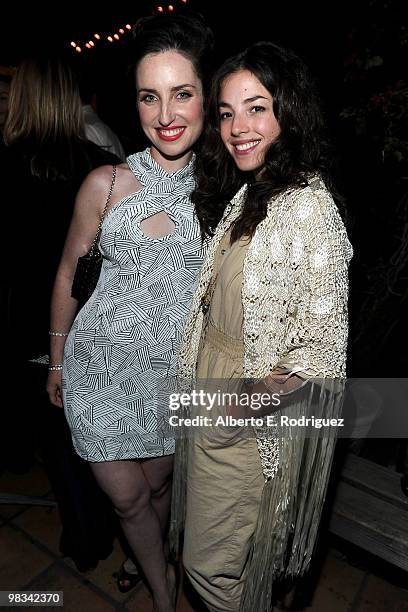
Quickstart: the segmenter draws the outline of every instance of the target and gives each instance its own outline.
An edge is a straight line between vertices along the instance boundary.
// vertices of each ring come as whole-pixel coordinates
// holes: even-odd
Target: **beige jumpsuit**
[[[192,584],[211,612],[238,611],[245,574],[246,563],[257,520],[259,504],[264,483],[258,450],[254,436],[242,435],[242,429],[222,427],[201,428],[189,441],[185,538],[183,557],[185,567]],[[239,389],[243,366],[243,313],[241,297],[243,264],[249,242],[242,239],[230,246],[228,232],[219,245],[215,262],[213,293],[197,367],[197,379],[210,380],[207,386],[217,386],[217,379],[222,379],[229,392]]]

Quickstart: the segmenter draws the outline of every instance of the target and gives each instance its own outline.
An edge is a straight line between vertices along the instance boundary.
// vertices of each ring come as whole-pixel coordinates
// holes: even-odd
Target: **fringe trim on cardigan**
[[[313,555],[319,525],[330,475],[336,440],[335,427],[324,428],[311,437],[307,437],[301,427],[290,427],[280,439],[280,464],[276,475],[265,483],[262,495],[254,539],[246,571],[246,578],[240,604],[239,612],[270,612],[272,608],[272,593],[273,583],[278,579],[301,576],[308,570]],[[336,418],[341,414],[343,381],[337,381],[325,379],[318,383],[312,382],[308,396],[299,401],[283,412],[291,418],[313,415],[317,418]],[[318,394],[318,403],[314,400]]]
[[[186,488],[187,470],[188,438],[184,435],[176,440],[172,492],[171,509],[171,516],[168,540],[169,542],[170,554],[174,559],[178,559],[180,555],[180,543],[181,535],[184,529],[186,505]]]

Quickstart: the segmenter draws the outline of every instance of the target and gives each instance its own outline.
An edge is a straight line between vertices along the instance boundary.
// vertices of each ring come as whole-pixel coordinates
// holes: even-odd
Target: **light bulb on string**
[[[157,9],[157,10],[159,13],[163,13],[164,11],[163,7],[162,6],[158,6]]]
[[[92,37],[95,41],[99,41],[104,39],[111,43],[115,41],[119,41],[121,36],[125,35],[127,31],[131,31],[133,28],[133,24],[127,23],[122,27],[118,28],[117,32],[111,35],[106,35],[105,33],[101,33],[95,32]],[[90,49],[95,47],[95,42],[91,39],[78,44],[74,41],[70,41],[70,46],[74,49],[79,53],[83,52],[83,48]],[[166,10],[170,12],[174,11],[174,4],[167,5],[167,9],[162,5],[156,6],[156,11],[163,14]]]
[[[172,5],[168,5],[168,10],[169,12],[173,12],[174,10],[174,6]]]

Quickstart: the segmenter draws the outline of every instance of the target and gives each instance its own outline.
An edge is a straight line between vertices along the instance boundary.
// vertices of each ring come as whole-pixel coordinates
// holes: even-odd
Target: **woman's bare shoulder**
[[[93,170],[88,174],[81,187],[82,191],[98,193],[104,193],[110,187],[113,176],[113,165],[103,165]],[[128,192],[136,191],[141,188],[141,185],[126,163],[121,163],[116,166],[115,191]]]
[[[90,190],[95,191],[103,190],[106,186],[110,184],[112,180],[113,166],[111,165],[104,165],[96,168],[91,171],[86,177],[82,184],[81,189],[82,191],[86,190],[86,191]]]

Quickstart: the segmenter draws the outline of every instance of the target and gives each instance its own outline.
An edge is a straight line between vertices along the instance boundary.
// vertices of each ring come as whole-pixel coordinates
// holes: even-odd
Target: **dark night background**
[[[141,0],[130,4],[73,2],[33,3],[27,6],[9,1],[0,11],[0,67],[15,67],[22,59],[39,51],[64,54],[80,75],[93,82],[97,96],[97,112],[118,134],[127,154],[143,149],[145,144],[137,118],[133,76],[129,68],[132,62],[128,34],[116,43],[101,42],[93,49],[77,53],[69,46],[72,40],[83,44],[97,32],[106,36],[156,10],[160,3],[166,11],[171,1],[176,11],[200,11],[214,31],[218,62],[259,40],[270,40],[291,48],[303,58],[316,76],[333,142],[338,153],[338,171],[339,187],[345,198],[347,213],[346,225],[354,250],[350,274],[350,333],[348,375],[352,377],[408,378],[408,335],[407,331],[408,287],[408,41],[407,0],[327,0],[322,4],[313,1],[233,0],[170,0],[166,2]],[[408,439],[370,439],[353,441],[353,451],[384,466],[395,465],[405,476],[404,492],[408,495]],[[64,475],[61,492],[67,485],[68,501],[78,506],[78,516],[82,513],[81,487],[85,487],[93,505],[93,483],[71,467],[72,458],[65,453],[65,441],[61,448]],[[3,274],[13,274],[24,283],[24,269],[17,270],[13,254],[3,247]],[[351,558],[361,559],[362,568],[370,562],[366,550],[352,551]],[[19,202],[0,195],[1,206],[20,209]],[[335,461],[336,473],[340,474],[345,446],[339,445],[339,455]],[[397,568],[383,569],[391,582],[399,576]],[[374,533],[378,533],[382,521],[376,519]],[[5,409],[12,414],[13,404],[5,403]],[[16,248],[21,248],[18,231],[15,238]],[[365,572],[362,584],[368,584],[369,574]],[[51,441],[60,446],[59,433]],[[357,598],[360,603],[362,591],[360,585]],[[406,587],[405,573],[400,582]],[[25,401],[21,392],[17,399]]]
[[[187,10],[201,12],[214,30],[217,43],[217,56],[220,60],[257,40],[268,39],[292,48],[306,60],[317,78],[334,142],[339,153],[340,176],[348,210],[348,229],[355,251],[351,274],[351,344],[349,373],[354,376],[406,376],[407,370],[405,310],[407,306],[408,210],[407,186],[408,182],[408,92],[407,63],[408,33],[404,2],[396,0],[333,0],[322,5],[312,2],[247,2],[188,0]],[[22,58],[41,48],[51,52],[65,50],[79,71],[87,70],[97,82],[99,113],[119,135],[128,154],[143,146],[134,108],[133,83],[127,68],[131,60],[125,36],[120,42],[99,44],[96,49],[77,54],[68,47],[71,40],[86,42],[94,32],[110,33],[127,23],[133,24],[140,16],[151,14],[159,3],[143,0],[126,9],[113,3],[105,6],[72,2],[68,4],[56,3],[43,9],[37,4],[23,10],[19,6],[2,12],[0,65],[16,65]],[[185,10],[182,0],[173,0],[175,10]]]

